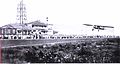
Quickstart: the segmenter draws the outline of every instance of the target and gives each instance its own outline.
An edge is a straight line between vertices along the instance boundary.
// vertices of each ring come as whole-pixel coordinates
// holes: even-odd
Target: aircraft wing
[[[82,24],[88,26],[92,26],[94,25],[88,24]]]
[[[102,27],[106,28],[104,27],[109,28],[115,28],[111,26],[107,26],[97,25],[86,24],[82,24],[88,26],[95,26]]]
[[[103,27],[109,28],[113,28],[115,27],[109,26],[100,26]]]
[[[93,25],[96,26],[107,28],[115,28],[111,26],[106,26],[98,25]]]

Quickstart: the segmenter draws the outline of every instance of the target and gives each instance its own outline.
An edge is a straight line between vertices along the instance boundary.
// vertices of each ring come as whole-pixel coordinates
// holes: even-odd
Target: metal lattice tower
[[[24,24],[24,21],[25,23],[27,19],[26,12],[26,8],[24,3],[23,5],[23,0],[21,0],[19,4],[18,3],[17,12],[17,20],[20,21],[20,24]]]

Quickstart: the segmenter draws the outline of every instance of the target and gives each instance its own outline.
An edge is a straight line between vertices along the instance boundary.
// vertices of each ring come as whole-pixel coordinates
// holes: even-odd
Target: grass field
[[[120,63],[120,39],[112,38],[114,39],[108,39],[98,40],[100,39],[96,40],[97,39],[91,40],[93,39],[80,40],[72,41],[74,40],[68,41],[70,40],[66,41],[62,42],[63,43],[46,44],[37,45],[23,46],[4,48],[2,48],[2,62],[5,63]],[[50,42],[48,41],[47,41],[48,43]],[[51,41],[50,43],[52,43]]]

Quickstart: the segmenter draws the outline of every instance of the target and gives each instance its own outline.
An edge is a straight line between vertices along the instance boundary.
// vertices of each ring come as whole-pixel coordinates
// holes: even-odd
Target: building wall
[[[16,35],[16,28],[0,28],[0,35]]]

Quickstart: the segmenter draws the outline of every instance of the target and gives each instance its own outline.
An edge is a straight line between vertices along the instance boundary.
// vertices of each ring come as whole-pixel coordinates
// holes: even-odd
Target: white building
[[[52,28],[52,24],[44,23],[38,20],[33,22],[23,24],[19,24],[17,23],[13,24],[9,24],[1,27],[0,30],[1,33],[0,36],[1,34],[0,38],[3,39],[39,39],[44,38],[44,36],[48,37],[45,35],[52,35],[57,33],[57,31],[54,31]]]

